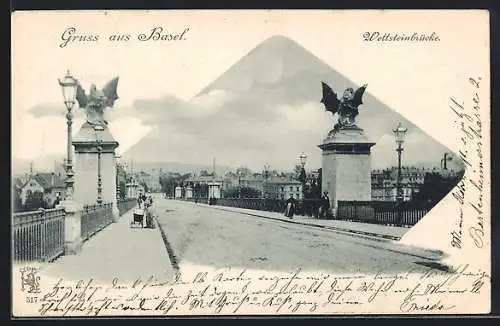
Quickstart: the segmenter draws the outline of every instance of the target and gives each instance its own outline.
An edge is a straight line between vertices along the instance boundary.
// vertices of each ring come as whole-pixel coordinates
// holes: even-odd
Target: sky
[[[18,13],[13,15],[12,60],[13,69],[12,146],[14,159],[33,160],[65,153],[66,131],[62,93],[57,81],[69,69],[87,90],[92,82],[99,86],[119,75],[118,99],[107,115],[111,132],[119,143],[118,153],[123,154],[146,136],[151,137],[160,131],[165,139],[162,149],[171,160],[189,160],[193,163],[211,163],[216,143],[225,154],[217,160],[233,166],[249,163],[256,169],[265,160],[279,168],[294,164],[302,150],[308,153],[311,166],[320,167],[320,151],[316,148],[295,148],[286,155],[269,148],[268,140],[271,130],[262,122],[263,108],[249,112],[243,118],[240,114],[226,115],[232,130],[247,130],[253,114],[261,118],[252,127],[252,132],[263,136],[251,142],[261,142],[262,152],[246,151],[245,136],[239,141],[214,137],[200,128],[184,128],[181,122],[207,121],[232,94],[218,89],[196,97],[198,93],[264,40],[275,35],[283,35],[295,41],[331,67],[357,84],[369,82],[369,93],[449,148],[456,151],[459,131],[454,122],[454,114],[449,108],[449,97],[463,96],[468,76],[485,73],[488,51],[480,51],[485,57],[474,61],[468,49],[488,47],[487,41],[473,36],[483,33],[488,27],[470,18],[466,30],[459,19],[448,19],[450,12],[423,12],[404,15],[381,11],[376,15],[371,12],[307,11],[197,12],[174,11],[169,13],[151,11],[142,13],[132,12],[70,12]],[[318,103],[310,102],[294,108],[279,107],[286,112],[287,126],[309,136],[309,144],[318,144],[334,122]],[[366,42],[362,35],[368,31],[395,33],[437,33],[441,42],[430,43]],[[184,41],[138,41],[137,34],[150,32],[155,27],[161,27],[168,32],[181,33],[187,28]],[[61,49],[62,34],[68,27],[75,27],[77,35],[100,36],[98,42],[73,42]],[[131,40],[127,42],[110,42],[105,39],[111,34],[130,34]],[[83,111],[75,106],[74,134],[84,121]],[[389,134],[377,140],[378,144],[394,142]],[[283,135],[274,142],[286,146],[288,137]],[[178,119],[166,126],[174,114]],[[268,78],[273,79],[273,70],[269,69]],[[386,164],[383,159],[374,166]],[[378,158],[394,154],[382,153]]]

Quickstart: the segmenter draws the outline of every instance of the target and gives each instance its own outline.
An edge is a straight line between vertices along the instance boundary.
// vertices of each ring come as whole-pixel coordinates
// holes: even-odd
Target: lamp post
[[[61,79],[58,80],[63,92],[64,103],[66,107],[67,111],[66,115],[67,125],[67,149],[66,172],[66,193],[65,200],[72,200],[73,196],[73,192],[74,182],[73,178],[74,174],[72,166],[72,120],[73,116],[72,113],[72,109],[75,103],[76,90],[78,82],[70,73],[68,69],[65,77],[61,81]]]
[[[446,152],[443,154],[443,158],[441,160],[441,167],[443,170],[447,170],[447,161],[451,161],[452,159],[452,157],[447,156],[450,155],[450,154]]]
[[[242,171],[240,170],[237,171],[238,179],[238,198],[242,199],[241,198],[241,183]]]
[[[398,154],[398,169],[396,189],[396,198],[398,209],[398,224],[401,225],[402,221],[401,205],[403,201],[403,196],[401,186],[401,158],[403,150],[403,145],[407,129],[403,127],[400,122],[397,127],[393,130],[397,146],[398,146],[396,150]]]
[[[116,171],[115,175],[116,195],[116,199],[119,200],[120,200],[120,175],[122,172],[122,166],[120,160],[121,156],[115,154],[115,171]]]
[[[270,165],[266,162],[264,166],[264,182],[263,197],[266,198],[267,198],[268,183],[267,182],[269,177],[270,171]]]
[[[95,126],[94,129],[96,132],[97,154],[98,152],[97,171],[97,205],[101,205],[103,200],[102,197],[102,186],[101,165],[102,144],[102,140],[98,132],[99,131],[103,130],[103,126]]]
[[[127,186],[128,180],[127,171],[128,167],[126,162],[123,162],[122,164],[123,172],[123,176],[125,184],[125,194],[124,198],[128,198],[128,191]]]
[[[306,175],[305,167],[307,156],[305,153],[301,153],[301,154],[299,157],[301,166],[301,170],[299,178],[302,184],[302,188],[303,200],[305,197],[305,193],[306,193],[305,189],[307,176]]]

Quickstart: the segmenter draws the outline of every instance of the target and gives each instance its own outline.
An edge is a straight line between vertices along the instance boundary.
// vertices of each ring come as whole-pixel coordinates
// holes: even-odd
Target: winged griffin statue
[[[338,122],[334,125],[334,129],[330,132],[334,133],[342,129],[357,128],[355,118],[359,113],[358,108],[362,103],[362,97],[368,84],[359,87],[355,92],[353,88],[346,88],[341,99],[338,98],[336,93],[324,82],[322,82],[322,87],[323,95],[321,101],[325,107],[326,111],[330,112],[333,114],[338,113]]]
[[[119,77],[115,77],[104,86],[102,90],[98,90],[94,84],[91,85],[89,94],[87,95],[79,83],[77,84],[76,98],[80,107],[84,109],[86,113],[86,119],[89,124],[94,125],[99,125],[103,126],[107,125],[107,121],[104,120],[104,109],[108,107],[113,107],[115,101],[119,98],[117,94],[117,86]]]

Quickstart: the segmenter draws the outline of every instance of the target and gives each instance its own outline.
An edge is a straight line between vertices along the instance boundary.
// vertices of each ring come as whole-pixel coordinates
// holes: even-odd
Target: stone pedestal
[[[56,207],[61,209],[61,207],[65,209],[64,232],[65,236],[64,253],[66,255],[78,254],[81,250],[83,242],[81,235],[81,217],[83,210],[83,205],[80,204],[74,201],[63,201]]]
[[[103,203],[112,203],[114,220],[118,220],[119,212],[117,207],[116,184],[116,166],[115,149],[120,145],[114,139],[106,125],[104,128],[97,128],[87,122],[82,125],[80,130],[73,140],[73,144],[75,152],[74,177],[74,200],[82,204],[96,204],[98,195],[98,144],[102,148],[100,156],[101,164],[102,196]]]
[[[319,147],[323,150],[322,163],[322,192],[327,190],[330,198],[331,213],[336,217],[337,205],[338,201],[371,201],[371,162],[370,149],[375,143],[369,140],[362,129],[358,127],[352,127],[348,129],[342,129],[335,132],[331,131],[324,141]]]
[[[217,198],[217,199],[221,198],[221,184],[217,182],[211,182],[209,183],[208,184],[208,194],[209,198]]]
[[[193,192],[192,187],[188,186],[186,189],[185,196],[186,200],[187,199],[193,198]]]
[[[176,186],[178,187],[175,187],[175,192],[174,196],[177,200],[177,198],[182,198],[182,188],[180,186]]]

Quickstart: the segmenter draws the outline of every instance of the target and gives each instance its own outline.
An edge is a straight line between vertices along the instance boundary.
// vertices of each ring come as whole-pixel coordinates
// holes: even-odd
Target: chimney
[[[51,174],[51,185],[54,186],[55,184],[55,174],[53,171]]]

